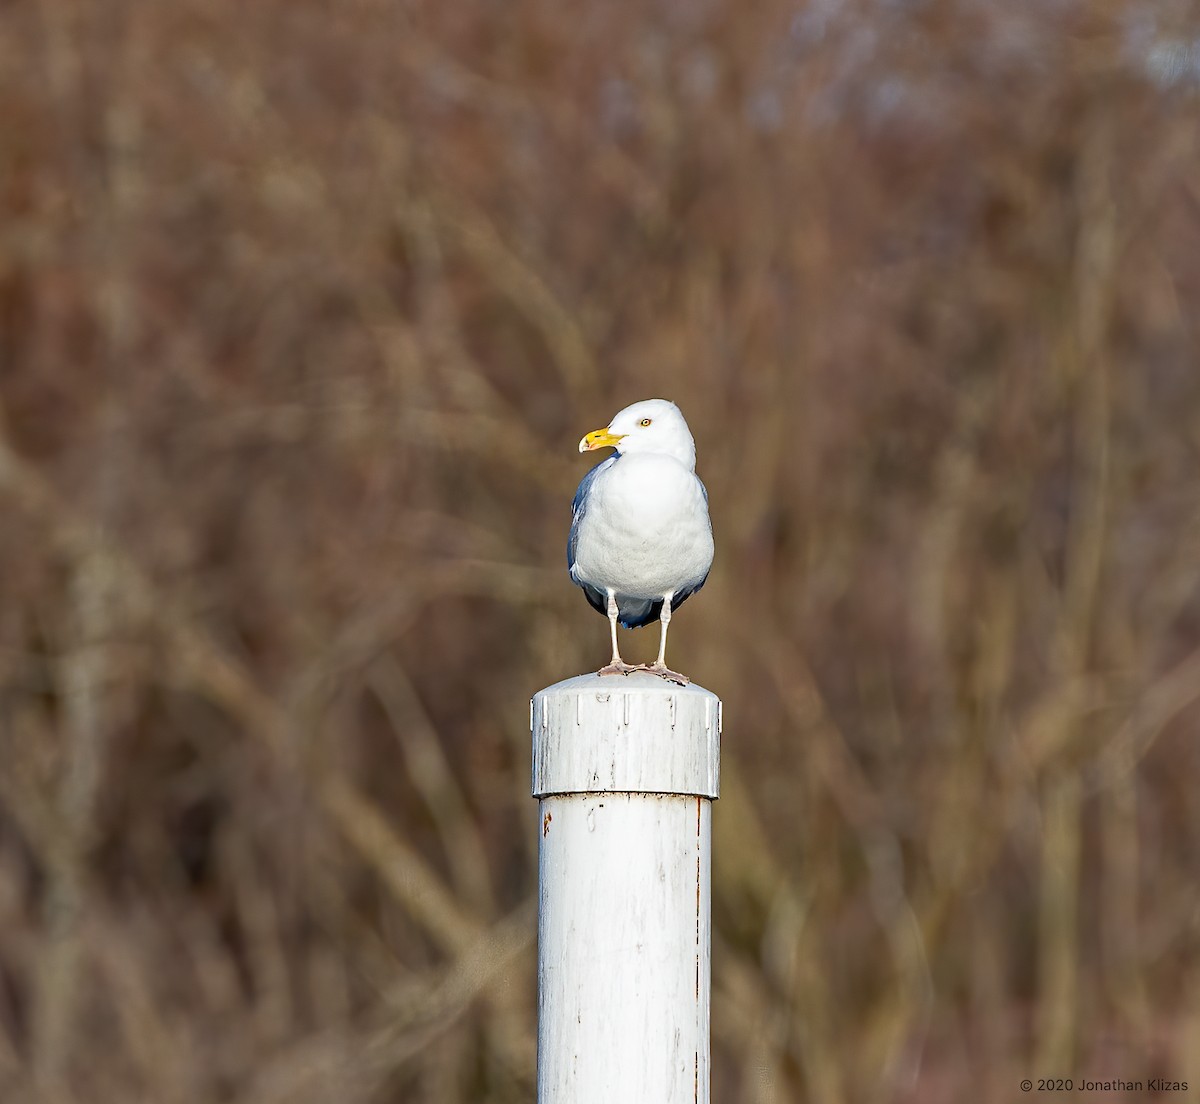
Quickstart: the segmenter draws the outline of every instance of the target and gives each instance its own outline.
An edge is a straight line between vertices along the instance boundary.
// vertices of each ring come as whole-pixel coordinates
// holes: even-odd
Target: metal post
[[[683,688],[641,673],[624,676],[585,675],[561,682],[538,693],[530,704],[533,745],[532,795],[540,800],[537,1104],[706,1104],[709,1100],[709,1023],[711,875],[711,806],[718,793],[721,703],[714,694],[693,684]]]

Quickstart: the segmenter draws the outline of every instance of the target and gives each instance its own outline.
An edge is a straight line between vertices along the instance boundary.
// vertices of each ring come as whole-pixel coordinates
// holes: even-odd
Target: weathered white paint
[[[716,695],[694,685],[680,687],[641,672],[627,676],[579,676],[543,690],[532,700],[533,794],[540,800],[538,1104],[705,1104],[709,1099],[709,1021],[711,877],[711,800],[717,796],[721,711]]]

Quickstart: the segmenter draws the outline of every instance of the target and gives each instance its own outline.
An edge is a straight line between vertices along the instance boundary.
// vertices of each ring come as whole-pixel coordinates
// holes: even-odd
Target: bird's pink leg
[[[671,599],[672,595],[668,594],[664,599],[660,615],[661,631],[659,652],[656,661],[645,669],[669,681],[682,685],[686,685],[691,681],[688,677],[680,673],[673,671],[666,667],[665,660],[665,652],[668,628],[671,618]]]
[[[633,671],[647,669],[644,664],[631,665],[624,662],[619,655],[617,632],[618,608],[614,593],[610,590],[608,594],[607,608],[610,625],[612,648],[612,658],[609,664],[599,670],[598,674],[602,675],[615,674],[628,674]]]

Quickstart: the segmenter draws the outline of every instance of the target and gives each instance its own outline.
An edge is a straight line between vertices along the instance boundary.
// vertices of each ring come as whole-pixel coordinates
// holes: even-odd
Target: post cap
[[[530,702],[533,752],[532,791],[534,798],[567,793],[628,792],[701,796],[716,799],[719,795],[719,761],[722,709],[719,697],[694,683],[681,687],[644,671],[625,675],[582,674],[539,691]]]

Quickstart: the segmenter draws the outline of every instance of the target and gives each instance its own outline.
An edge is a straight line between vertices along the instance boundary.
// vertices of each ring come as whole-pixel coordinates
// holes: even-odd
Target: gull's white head
[[[589,433],[579,442],[580,453],[606,447],[614,447],[619,454],[647,453],[669,455],[694,472],[696,457],[694,439],[680,410],[674,403],[663,399],[648,399],[630,405],[614,416],[607,427]]]

